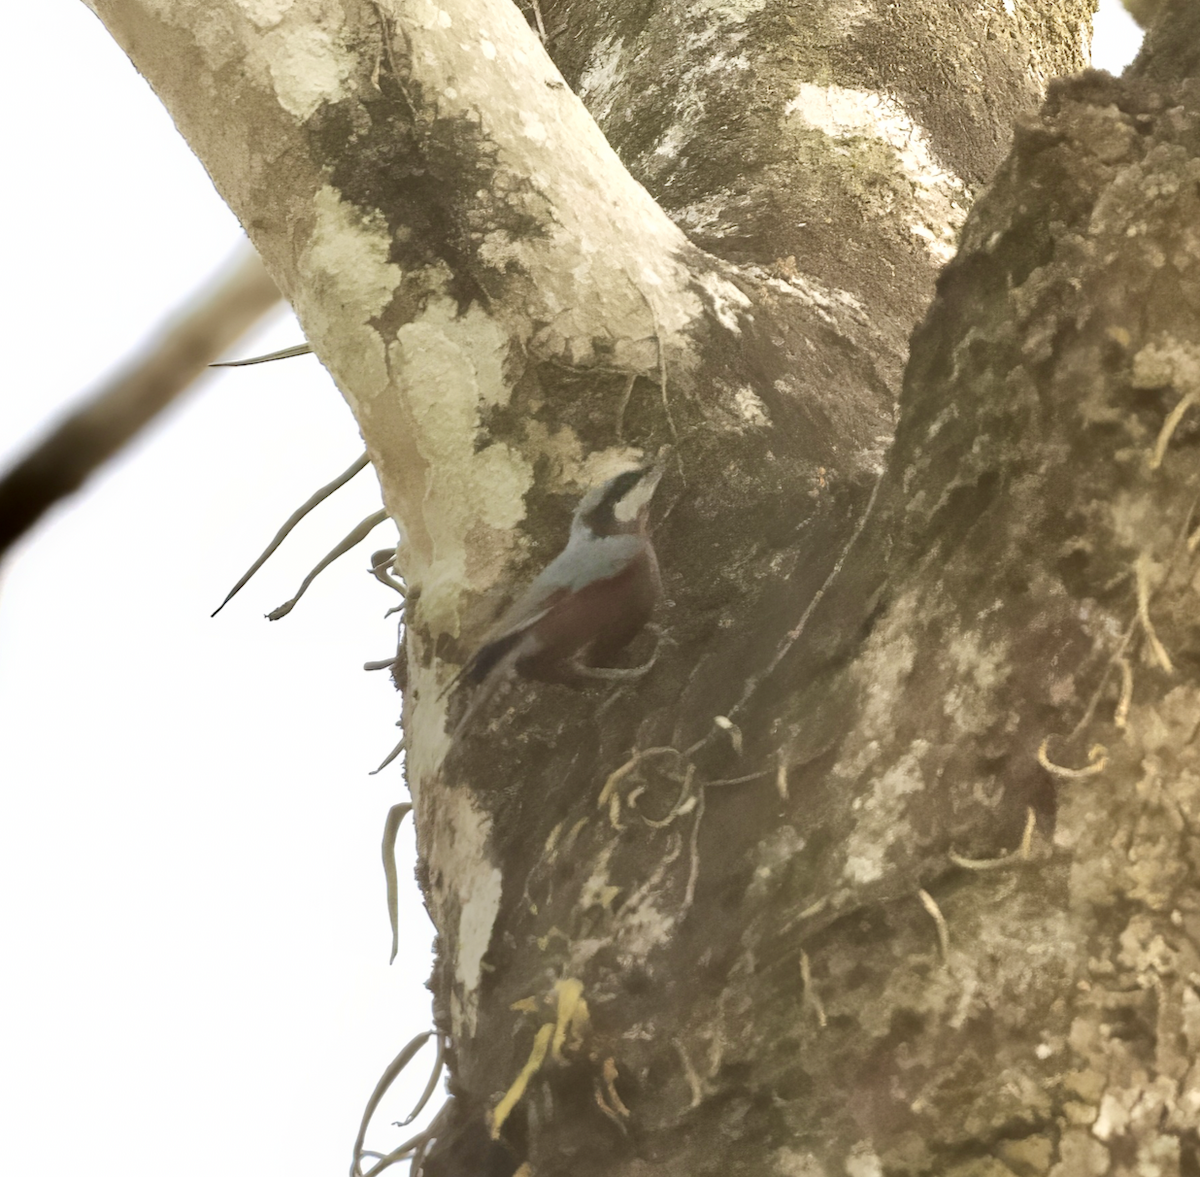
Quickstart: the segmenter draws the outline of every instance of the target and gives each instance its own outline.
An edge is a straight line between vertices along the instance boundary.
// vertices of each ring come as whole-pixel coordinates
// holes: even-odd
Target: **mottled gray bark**
[[[1200,790],[1192,738],[1200,723],[1193,593],[1200,372],[1200,126],[1194,70],[1195,5],[1174,0],[1134,81],[1091,75],[1059,85],[1036,117],[1038,79],[1077,66],[1088,3],[886,5],[541,6],[549,46],[652,201],[600,140],[527,26],[500,3],[157,3],[93,0],[169,105],[258,245],[355,411],[403,538],[399,563],[411,589],[405,721],[426,896],[440,933],[434,1011],[449,1044],[455,1096],[425,1165],[430,1177],[507,1174],[526,1162],[539,1175],[1158,1173],[1200,1173],[1200,998],[1196,998]],[[451,747],[441,689],[511,593],[561,544],[571,499],[613,462],[674,445],[655,515],[666,641],[651,676],[614,692],[519,684]],[[1016,143],[941,280],[899,390],[904,348],[961,205],[1004,153],[1018,115]]]
[[[1048,78],[1079,69],[1081,45],[1093,5],[1086,0],[1027,5],[965,4],[958,0],[932,0],[916,5],[877,0],[804,0],[790,4],[740,0],[589,3],[543,0],[540,7],[551,53],[633,173],[694,241],[721,258],[807,274],[851,293],[870,309],[872,323],[902,357],[912,325],[927,305],[932,272],[952,254],[955,235],[973,195],[991,177],[1008,148],[1015,119],[1038,101]]]

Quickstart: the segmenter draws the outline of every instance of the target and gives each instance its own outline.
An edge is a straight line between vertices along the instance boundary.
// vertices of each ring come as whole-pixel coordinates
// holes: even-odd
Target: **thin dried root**
[[[950,851],[948,857],[953,864],[962,868],[981,872],[1005,867],[1019,861],[1028,861],[1032,851],[1032,838],[1036,825],[1036,816],[1033,808],[1027,808],[1026,821],[1020,844],[1016,850],[991,859],[971,859]]]
[[[655,322],[656,337],[658,344],[660,383],[661,399],[664,412],[673,442],[678,446],[679,436],[669,403],[666,360],[661,338],[658,334],[659,329],[656,317]]]
[[[608,1105],[599,1079],[597,1077],[594,1088],[594,1100],[601,1113],[615,1125],[622,1133],[626,1133],[626,1126],[617,1112]]]
[[[386,1155],[364,1149],[355,1159],[355,1163],[351,1170],[353,1177],[376,1177],[388,1168],[401,1161],[416,1158],[428,1140],[426,1133],[420,1133],[407,1141]],[[377,1163],[363,1174],[361,1168],[362,1158],[377,1158]]]
[[[371,573],[383,584],[397,592],[402,598],[406,598],[406,590],[404,586],[390,575],[390,568],[396,556],[396,547],[375,551],[371,557]]]
[[[789,800],[788,767],[783,749],[779,752],[775,783],[777,792],[781,801],[785,803]]]
[[[316,491],[288,518],[262,553],[233,587],[211,616],[216,616],[241,589],[274,552],[294,527],[313,509],[349,481],[370,463],[365,452],[349,467],[333,480]]]
[[[694,766],[688,765],[678,797],[667,815],[661,819],[654,819],[642,816],[643,823],[649,828],[660,829],[667,827],[680,817],[690,812],[696,807],[697,799],[691,795],[695,771]],[[636,799],[644,789],[640,787],[629,794],[627,802],[630,808],[634,808]]]
[[[249,366],[309,354],[313,351],[310,344],[295,345],[269,353],[254,357],[239,360],[211,363],[209,367],[220,368]]]
[[[494,1108],[487,1114],[490,1134],[493,1140],[498,1139],[504,1123],[524,1095],[530,1080],[540,1069],[544,1061],[554,1034],[555,1025],[547,1023],[538,1030],[529,1057],[511,1086]]]
[[[414,1037],[387,1067],[377,1083],[366,1105],[354,1145],[351,1172],[352,1177],[362,1177],[361,1161],[364,1156],[379,1156],[379,1154],[369,1154],[364,1151],[365,1136],[371,1120],[380,1102],[394,1081],[433,1034],[433,1031],[427,1031]],[[368,1174],[377,1174],[396,1161],[407,1157],[425,1136],[421,1134],[380,1159],[378,1164],[372,1167]]]
[[[681,910],[685,912],[689,911],[693,903],[699,872],[699,850],[698,846],[700,827],[705,811],[705,790],[701,787],[696,796],[696,804],[689,845],[689,873]]]
[[[743,736],[740,728],[725,715],[714,716],[714,725],[721,730],[727,732],[735,753],[741,757],[743,750]]]
[[[622,1118],[627,1118],[631,1115],[630,1111],[621,1099],[615,1088],[615,1082],[619,1076],[615,1060],[610,1056],[604,1060],[602,1068],[602,1076],[604,1084],[604,1091],[608,1105]]]
[[[936,927],[940,954],[943,963],[948,962],[949,945],[948,926],[944,916],[935,900],[925,889],[918,890],[918,896],[924,908],[934,921]]]
[[[565,978],[554,985],[557,1007],[555,1021],[543,1024],[537,1031],[529,1057],[509,1089],[486,1117],[492,1139],[498,1139],[505,1121],[523,1097],[530,1081],[544,1065],[548,1054],[554,1062],[563,1062],[563,1048],[575,1050],[581,1046],[589,1025],[589,1014],[587,1002],[583,997],[583,983],[574,978]]]
[[[801,950],[800,957],[800,968],[803,991],[803,1000],[813,1011],[820,1028],[825,1029],[827,1025],[827,1019],[825,1009],[812,981],[810,962],[806,951]]]
[[[1160,467],[1173,434],[1182,418],[1187,411],[1198,399],[1196,393],[1187,393],[1177,404],[1166,417],[1155,445],[1149,464],[1150,469],[1154,470]]]
[[[540,39],[544,45],[547,41],[547,34],[538,0],[531,0],[532,9],[534,13]]]
[[[436,1041],[437,1051],[427,1084],[417,1102],[405,1120],[394,1123],[398,1127],[405,1127],[414,1122],[427,1105],[437,1089],[437,1085],[444,1068],[447,1039],[439,1033]]]
[[[562,851],[563,855],[569,854],[573,849],[576,841],[579,835],[585,827],[588,821],[588,817],[582,817],[576,821],[568,832],[563,844]]]
[[[682,1042],[676,1038],[674,1045],[680,1058],[686,1080],[691,1093],[690,1108],[695,1109],[701,1105],[705,1096],[705,1084],[693,1064]]]
[[[398,880],[395,856],[395,846],[399,829],[404,818],[412,809],[411,803],[400,803],[391,807],[385,821],[385,828],[382,841],[382,857],[385,874],[387,906],[392,936],[391,954],[389,964],[393,963],[398,952]]]
[[[1149,584],[1150,560],[1146,552],[1138,556],[1137,567],[1137,594],[1138,616],[1155,658],[1162,669],[1168,673],[1173,673],[1173,665],[1170,658],[1158,637],[1149,616],[1149,608],[1150,588]]]
[[[384,508],[363,520],[320,560],[304,579],[296,593],[291,599],[267,614],[268,619],[274,621],[286,616],[293,608],[319,574],[332,562],[349,551],[366,537],[376,527],[388,519],[388,513]]]
[[[1122,730],[1126,728],[1133,690],[1133,676],[1131,664],[1127,658],[1118,657],[1116,661],[1121,673],[1121,693],[1114,714],[1114,724],[1117,728]]]
[[[411,1160],[410,1174],[414,1177],[419,1177],[425,1152],[431,1140],[428,1131],[424,1131],[404,1142],[389,1154],[380,1154],[376,1152],[364,1151],[358,1157],[352,1170],[352,1177],[376,1177],[391,1166],[403,1160]],[[379,1158],[376,1163],[362,1175],[360,1165],[361,1157]]]
[[[605,1059],[601,1076],[595,1078],[594,1097],[599,1110],[625,1135],[626,1131],[625,1120],[630,1117],[629,1109],[624,1105],[615,1089],[615,1080],[617,1076],[617,1069],[614,1059],[610,1057]]]
[[[768,768],[760,771],[733,778],[719,778],[703,782],[705,788],[709,788],[743,784],[762,779],[771,775],[773,770]]]
[[[590,1016],[587,1003],[583,996],[583,983],[576,978],[567,978],[556,983],[557,1010],[550,1055],[554,1061],[560,1063],[564,1061],[562,1053],[564,1046],[575,1050],[581,1045],[589,1024]]]
[[[675,748],[668,746],[658,746],[636,751],[625,763],[609,774],[597,799],[597,808],[608,808],[610,823],[615,830],[624,828],[620,820],[621,802],[619,786],[638,766],[642,761],[652,756],[671,755],[682,760],[682,754]]]
[[[616,417],[616,438],[618,442],[623,441],[624,418],[636,379],[636,373],[631,372],[627,376],[625,385],[618,406]]]
[[[1047,750],[1050,737],[1046,737],[1038,748],[1037,755],[1038,763],[1047,771],[1058,778],[1066,780],[1077,780],[1099,775],[1104,772],[1107,766],[1107,750],[1103,745],[1095,744],[1088,751],[1089,764],[1086,768],[1073,769],[1051,762],[1048,757]]]
[[[639,666],[630,668],[592,667],[577,661],[572,664],[572,671],[582,678],[593,680],[619,682],[634,681],[643,677],[653,667],[657,654],[647,662]]]
[[[396,759],[400,754],[406,750],[406,737],[402,737],[401,739],[393,749],[385,758],[376,769],[370,771],[367,775],[376,775]]]

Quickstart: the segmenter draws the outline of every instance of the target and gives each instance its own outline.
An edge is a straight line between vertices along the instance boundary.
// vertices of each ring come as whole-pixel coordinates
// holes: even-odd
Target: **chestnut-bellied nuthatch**
[[[445,691],[461,683],[480,688],[454,731],[456,735],[512,670],[532,679],[576,685],[591,679],[624,680],[640,677],[652,665],[617,669],[608,664],[648,624],[662,587],[647,524],[649,503],[663,472],[660,463],[624,471],[586,494],[575,510],[567,545],[498,621],[481,647],[468,660]]]

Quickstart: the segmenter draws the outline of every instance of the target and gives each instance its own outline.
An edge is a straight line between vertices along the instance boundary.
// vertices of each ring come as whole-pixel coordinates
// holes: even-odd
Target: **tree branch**
[[[160,327],[145,349],[48,434],[0,480],[0,557],[55,503],[77,490],[96,468],[127,444],[139,431],[205,373],[206,368],[280,300],[280,294],[254,251],[243,247],[234,260],[184,304],[185,308]]]

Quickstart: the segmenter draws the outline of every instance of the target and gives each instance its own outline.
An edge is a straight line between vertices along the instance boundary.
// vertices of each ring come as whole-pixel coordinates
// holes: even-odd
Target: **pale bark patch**
[[[287,23],[271,31],[263,40],[261,48],[279,102],[289,114],[302,121],[310,117],[323,103],[340,101],[345,95],[345,83],[356,67],[356,59],[339,40],[325,29],[314,27],[306,19]]]
[[[895,164],[910,183],[913,207],[907,219],[908,230],[923,241],[936,261],[943,262],[953,256],[958,231],[965,219],[969,198],[964,182],[940,165],[935,157],[928,136],[895,101],[880,94],[833,85],[823,86],[802,82],[799,93],[784,106],[784,116],[795,115],[841,144],[840,151],[853,154],[856,166],[864,162],[859,140],[867,137],[891,147]]]
[[[487,952],[502,895],[502,875],[492,861],[490,819],[472,803],[468,790],[443,785],[436,810],[427,811],[435,827],[426,845],[430,870],[441,874],[445,885],[436,891],[437,923],[440,928],[452,921],[458,932],[447,947],[453,952],[453,975],[456,983],[451,1004],[454,1020],[453,1035],[473,1035],[478,1009],[478,988],[483,976],[483,960]]]
[[[918,740],[873,782],[869,792],[855,800],[853,807],[857,812],[855,827],[847,839],[843,872],[848,881],[859,886],[875,882],[884,877],[888,864],[888,852],[894,842],[903,838],[909,829],[904,798],[923,789],[925,784],[921,759],[931,749],[927,741]]]
[[[384,311],[402,277],[400,267],[388,261],[388,240],[382,216],[365,219],[360,209],[342,200],[336,188],[326,185],[315,195],[313,230],[299,259],[298,268],[301,279],[291,297],[309,339],[320,340],[329,365],[336,371],[340,384],[356,413],[389,386],[383,342],[368,319]],[[357,322],[348,322],[348,308],[355,308]]]

